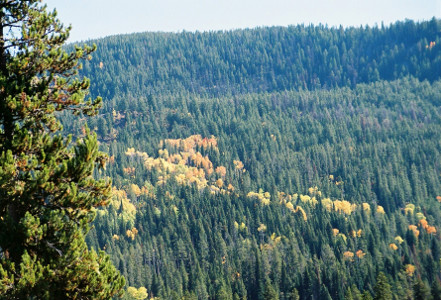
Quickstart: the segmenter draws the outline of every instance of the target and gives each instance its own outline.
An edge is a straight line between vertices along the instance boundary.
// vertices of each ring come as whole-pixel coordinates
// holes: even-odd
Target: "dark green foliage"
[[[348,286],[348,290],[347,288],[345,295],[345,300],[352,300],[355,298],[352,296],[352,292],[350,288]]]
[[[114,160],[100,176],[110,176],[118,189],[123,189],[136,207],[136,214],[129,223],[122,218],[124,208],[100,210],[88,243],[95,248],[106,248],[131,286],[148,288],[149,295],[169,299],[189,298],[262,299],[268,298],[293,299],[372,299],[372,295],[385,298],[405,299],[413,296],[413,278],[421,277],[422,282],[438,282],[440,278],[440,204],[435,198],[441,195],[441,139],[440,22],[435,19],[426,23],[399,22],[389,27],[336,29],[312,27],[265,28],[228,32],[165,34],[158,33],[111,37],[98,41],[98,50],[86,65],[83,73],[94,78],[93,93],[106,95],[101,114],[88,121],[89,127],[97,130],[102,149],[110,153]],[[222,193],[178,183],[174,177],[159,185],[160,171],[146,168],[142,158],[124,154],[131,146],[155,159],[164,148],[173,156],[181,151],[175,147],[159,146],[161,139],[184,139],[195,134],[217,137],[218,149],[196,147],[196,151],[209,158],[214,168],[224,166],[227,172],[222,181],[235,187],[234,193]],[[291,210],[279,198],[278,192],[308,194],[308,188],[316,186],[322,193],[316,206],[295,199]],[[358,207],[350,215],[325,207],[324,197],[334,200],[346,200]],[[269,193],[269,205],[264,205],[246,195],[260,190]],[[80,133],[81,123],[67,116],[62,123],[72,132]],[[151,194],[136,195],[129,187],[133,184],[151,189]],[[209,185],[214,184],[220,176],[214,172],[206,177]],[[423,218],[438,231],[430,233],[419,220]],[[234,160],[243,161],[245,173],[235,169]],[[293,211],[297,205],[304,209],[308,220]],[[126,233],[134,227],[139,231],[133,240]],[[369,204],[371,211],[361,209],[363,203]],[[376,211],[380,204],[386,213]]]
[[[72,143],[72,136],[66,137],[60,134],[62,127],[59,120],[61,111],[71,111],[75,114],[95,115],[101,99],[83,101],[89,86],[89,80],[76,78],[80,58],[86,58],[94,50],[89,47],[77,48],[69,54],[61,48],[68,36],[69,29],[65,29],[56,17],[56,12],[50,13],[36,0],[23,1],[3,1],[0,5],[0,231],[0,299],[105,299],[120,294],[124,280],[103,251],[90,251],[85,242],[85,237],[95,216],[95,209],[105,204],[110,196],[110,182],[106,180],[94,180],[92,175],[95,165],[103,166],[106,158],[105,153],[99,152],[96,136],[85,129],[84,135]]]
[[[263,299],[266,300],[278,300],[279,298],[279,297],[276,291],[269,280],[265,284]]]
[[[429,300],[431,299],[431,295],[430,290],[422,280],[418,278],[417,280],[416,278],[414,285],[413,284],[413,289],[414,295],[413,295],[415,300]]]
[[[256,92],[339,87],[347,86],[352,87],[359,83],[366,83],[381,80],[392,80],[411,75],[422,81],[427,79],[431,82],[440,78],[441,62],[439,48],[441,44],[441,25],[439,20],[433,19],[428,22],[417,23],[410,20],[396,23],[388,27],[330,28],[323,26],[296,26],[263,28],[218,32],[193,33],[185,32],[179,34],[167,33],[145,33],[115,36],[95,41],[99,48],[90,63],[86,63],[83,71],[94,78],[93,92],[109,99],[117,99],[123,95],[130,94],[138,98],[153,94],[175,94],[185,91],[198,94],[220,95]],[[432,48],[426,48],[432,42],[436,42]]]
[[[298,293],[297,289],[293,289],[293,291],[292,292],[288,294],[288,298],[286,299],[293,300],[299,300],[300,298],[299,294]]]
[[[140,229],[138,241],[143,241],[143,247],[131,250],[138,240],[112,240],[113,233],[124,237],[127,228],[122,225],[105,227],[108,222],[102,216],[95,222],[96,230],[101,236],[98,246],[110,245],[113,253],[122,253],[121,260],[114,256],[115,262],[130,266],[135,271],[125,272],[131,286],[144,285],[149,291],[158,290],[166,299],[171,291],[201,288],[214,297],[221,289],[208,278],[230,278],[224,284],[231,287],[231,292],[252,299],[263,298],[267,272],[273,285],[286,298],[295,287],[302,299],[312,294],[317,298],[328,292],[332,298],[343,297],[348,287],[371,291],[375,284],[376,268],[383,268],[395,278],[407,263],[414,264],[427,256],[428,262],[419,266],[430,269],[439,244],[439,234],[429,236],[422,227],[418,238],[406,227],[419,222],[414,215],[405,215],[403,208],[408,203],[419,203],[423,207],[434,207],[425,211],[429,224],[437,226],[439,204],[435,198],[441,186],[439,177],[433,177],[420,196],[413,196],[412,178],[423,178],[436,173],[437,158],[441,157],[439,144],[441,119],[438,110],[429,102],[439,98],[439,83],[421,83],[413,79],[406,79],[395,82],[359,85],[355,91],[339,89],[328,92],[288,92],[236,97],[237,106],[231,107],[228,99],[202,99],[190,96],[187,101],[194,124],[189,127],[179,127],[183,136],[168,131],[151,136],[150,142],[157,144],[161,136],[186,137],[198,130],[210,132],[206,127],[210,120],[224,124],[218,135],[222,156],[217,158],[215,153],[207,153],[215,164],[227,166],[227,177],[238,190],[239,196],[211,195],[190,187],[178,186],[172,182],[157,190],[155,199],[143,196],[133,198],[139,206],[134,227]],[[349,217],[323,209],[304,206],[308,216],[307,223],[273,200],[273,204],[263,207],[245,196],[250,191],[271,190],[275,184],[280,191],[307,193],[307,187],[317,184],[325,195],[337,199],[345,199],[354,203],[368,202],[374,211],[374,200],[387,207],[383,195],[386,184],[391,191],[390,200],[395,202],[384,215],[359,211]],[[143,132],[133,133],[135,127],[116,125],[121,141],[102,142],[115,157],[115,163],[105,171],[121,189],[132,181],[142,186],[145,181],[156,183],[156,175],[146,171],[141,162],[128,160],[124,153],[132,145],[141,150],[146,150],[141,139]],[[423,112],[420,119],[405,113],[407,106],[400,101],[404,95],[416,101],[414,107]],[[269,243],[272,232],[284,237],[281,245],[267,253],[259,246]],[[158,117],[174,113],[172,100],[164,97],[158,107]],[[359,249],[368,254],[360,259],[355,257],[353,262],[343,260],[342,253],[349,250],[355,253]],[[238,158],[245,162],[246,172],[240,176],[235,173],[232,161]],[[137,169],[135,178],[127,178],[121,168],[133,166]],[[139,115],[137,122],[146,129],[154,119]],[[333,236],[332,228],[337,228],[348,237],[347,242]],[[388,94],[389,106],[384,106],[374,95]],[[321,116],[312,117],[306,112],[328,110],[329,117]],[[256,230],[262,222],[268,226],[267,233],[261,236]],[[164,277],[162,289],[152,287],[158,283],[149,277]],[[247,224],[244,231],[234,229],[234,221]],[[350,231],[362,229],[362,237],[350,238]],[[267,110],[267,114],[260,117],[254,103]],[[384,115],[388,115],[388,126],[374,125],[383,122]],[[168,191],[176,196],[172,201],[163,195]],[[399,249],[395,251],[389,248],[389,243],[397,243]],[[197,107],[205,107],[204,115],[197,115]],[[172,204],[179,208],[178,217],[171,208]],[[150,274],[141,282],[137,274]],[[414,176],[406,169],[416,165]],[[401,245],[394,239],[400,235],[404,241]],[[226,252],[228,266],[221,263]],[[334,132],[334,136],[323,134],[324,130]],[[328,174],[333,174],[337,179],[329,181]],[[344,181],[343,189],[334,182]],[[161,215],[155,215],[154,209],[160,209]],[[236,272],[240,273],[239,280],[232,275]],[[353,111],[363,111],[364,115],[358,115]],[[137,260],[145,263],[129,265]],[[275,133],[276,143],[269,136]],[[327,289],[322,288],[317,276]],[[318,260],[309,259],[317,254]],[[314,267],[305,272],[306,266]],[[124,134],[129,129],[132,135]],[[434,137],[425,140],[422,136]],[[413,288],[404,286],[404,291]],[[156,149],[149,154],[155,156]]]
[[[383,272],[382,273],[381,271],[377,277],[376,282],[374,289],[375,295],[374,300],[391,300],[393,299],[392,294],[391,287],[386,276]]]
[[[434,280],[431,286],[431,295],[433,300],[441,300],[441,285],[438,280]]]
[[[362,296],[362,300],[371,300],[373,299],[371,295],[368,291],[365,291]]]

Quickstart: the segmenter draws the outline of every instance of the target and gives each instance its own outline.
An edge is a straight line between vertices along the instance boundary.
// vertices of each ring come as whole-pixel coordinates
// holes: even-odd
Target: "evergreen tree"
[[[433,300],[441,300],[441,286],[437,279],[432,282],[431,289],[431,293]]]
[[[418,278],[414,284],[413,287],[414,295],[414,299],[417,300],[421,300],[430,299],[431,297],[430,290],[422,280]]]
[[[375,294],[374,300],[391,300],[392,296],[391,287],[386,276],[383,272],[380,272],[378,276],[377,275],[377,280],[376,284],[374,288]]]
[[[362,300],[371,300],[373,299],[371,295],[368,291],[364,291],[362,295]]]
[[[295,287],[290,294],[289,292],[289,296],[288,299],[291,300],[299,300],[300,298],[298,291]]]
[[[352,300],[354,299],[352,295],[352,293],[350,287],[348,287],[345,294],[345,300]]]
[[[75,114],[94,115],[100,104],[100,99],[84,101],[90,82],[75,76],[80,67],[79,60],[88,57],[94,47],[77,48],[70,54],[62,49],[71,28],[64,28],[54,12],[50,12],[37,0],[17,1],[13,0],[0,2],[0,298],[17,299],[107,299],[120,293],[125,280],[117,271],[104,252],[97,253],[86,246],[85,237],[95,216],[95,209],[107,203],[111,190],[110,181],[93,179],[92,174],[96,164],[103,168],[106,156],[99,152],[96,137],[85,128],[82,136],[72,143],[72,136],[64,137],[60,132],[62,126],[58,119],[63,111],[71,111]]]
[[[276,291],[269,280],[267,280],[265,284],[265,288],[264,297],[265,300],[278,300],[279,298],[279,297]]]

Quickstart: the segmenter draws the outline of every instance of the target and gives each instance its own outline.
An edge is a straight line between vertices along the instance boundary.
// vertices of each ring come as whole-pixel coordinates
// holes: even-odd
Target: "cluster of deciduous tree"
[[[98,51],[83,71],[97,83],[90,88],[106,97],[100,115],[88,121],[89,127],[97,131],[101,148],[110,154],[110,164],[96,176],[111,176],[116,193],[108,208],[100,211],[88,240],[90,247],[107,250],[131,287],[127,297],[159,297],[163,299],[364,299],[429,299],[440,299],[441,139],[440,22],[435,19],[426,23],[400,22],[388,27],[338,29],[322,27],[265,28],[227,32],[166,34],[156,33],[114,37],[97,41]],[[81,122],[65,116],[65,129],[81,134]]]

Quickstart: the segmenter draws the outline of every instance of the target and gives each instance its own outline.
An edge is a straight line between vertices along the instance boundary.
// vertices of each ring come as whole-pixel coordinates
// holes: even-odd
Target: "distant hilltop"
[[[359,83],[367,83],[379,80],[393,80],[406,76],[410,76],[431,82],[441,77],[441,21],[435,18],[429,21],[417,22],[409,20],[398,22],[386,27],[330,28],[323,26],[306,26],[272,27],[227,31],[167,33],[142,33],[113,36],[93,41],[99,47],[90,62],[85,63],[83,73],[95,79],[92,89],[93,94],[98,94],[106,98],[112,98],[117,91],[139,94],[177,93],[186,92],[215,95],[236,94],[240,93],[340,87],[353,87]],[[115,73],[119,74],[117,79],[109,77]]]

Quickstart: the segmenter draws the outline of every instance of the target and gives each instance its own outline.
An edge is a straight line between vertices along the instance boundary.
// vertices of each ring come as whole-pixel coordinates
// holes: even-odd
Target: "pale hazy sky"
[[[330,26],[350,26],[385,24],[405,19],[420,20],[428,20],[434,17],[441,18],[441,0],[290,0],[117,0],[45,0],[49,8],[57,8],[61,21],[65,24],[72,24],[73,28],[70,41],[77,41],[117,34],[150,31],[194,31],[223,30],[263,26],[301,24],[326,24]]]

